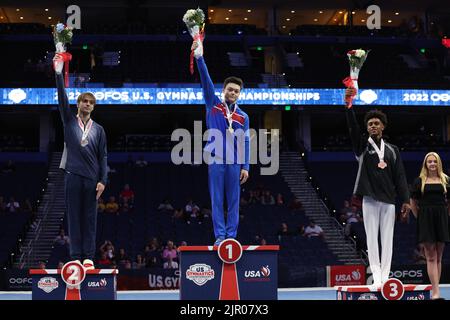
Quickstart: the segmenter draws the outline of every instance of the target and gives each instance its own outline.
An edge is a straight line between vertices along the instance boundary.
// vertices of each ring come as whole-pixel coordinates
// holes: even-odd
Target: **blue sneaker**
[[[217,238],[214,244],[214,246],[219,246],[220,244],[220,243],[225,239],[220,237],[218,238]]]

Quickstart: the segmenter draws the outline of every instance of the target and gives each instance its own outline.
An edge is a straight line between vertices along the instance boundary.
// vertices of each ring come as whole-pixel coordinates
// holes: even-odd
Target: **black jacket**
[[[367,135],[362,136],[353,108],[349,108],[346,112],[347,121],[354,151],[359,164],[357,176],[353,193],[359,196],[369,196],[378,201],[386,203],[395,204],[397,194],[403,203],[409,203],[409,192],[404,168],[398,148],[394,145],[390,144],[385,141],[385,149],[384,160],[387,164],[387,167],[383,169],[378,168],[379,158],[376,152],[370,143],[369,144]]]

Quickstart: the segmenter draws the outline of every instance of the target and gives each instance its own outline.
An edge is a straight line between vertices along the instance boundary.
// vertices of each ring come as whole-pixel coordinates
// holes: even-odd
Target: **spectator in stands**
[[[164,262],[163,267],[165,269],[178,269],[178,263],[175,261],[172,260],[174,259],[170,256],[168,256],[168,258],[166,262]]]
[[[119,206],[114,196],[110,196],[108,201],[105,207],[105,212],[108,213],[114,214],[118,214],[119,208]]]
[[[304,236],[305,230],[305,228],[303,224],[299,224],[297,228],[297,231],[296,235],[300,236]]]
[[[261,198],[261,204],[264,205],[273,205],[275,204],[275,200],[270,191],[268,190],[266,190]]]
[[[6,202],[4,201],[4,197],[2,196],[0,196],[0,213],[2,213],[6,211]]]
[[[303,208],[302,202],[297,198],[295,196],[291,201],[289,205],[289,209],[294,212],[301,211]]]
[[[100,267],[108,267],[110,266],[112,261],[111,260],[108,256],[107,252],[101,252],[100,257],[97,262],[97,265]]]
[[[355,205],[350,208],[353,209],[349,212],[347,212],[346,221],[345,220],[346,226],[345,224],[344,232],[346,236],[350,236],[351,232],[352,224],[354,223],[363,222],[362,216]]]
[[[185,217],[183,210],[184,209],[178,208],[176,210],[175,208],[173,215],[172,214],[172,219],[184,219]]]
[[[163,211],[172,212],[174,209],[168,198],[167,198],[160,204],[159,205],[157,209],[161,211]]]
[[[281,238],[284,236],[290,236],[291,234],[291,232],[289,231],[287,223],[283,222],[283,224],[282,222],[278,231],[277,234],[279,241],[281,241]]]
[[[116,261],[119,266],[124,266],[124,265],[129,259],[128,255],[126,253],[124,248],[120,248],[119,250],[119,254],[116,257]]]
[[[120,207],[120,213],[129,213],[133,210],[132,209],[129,204],[127,198],[124,198],[123,202]]]
[[[361,197],[356,195],[352,195],[351,199],[350,200],[350,204],[351,206],[355,206],[359,209],[358,210],[362,212],[362,199]]]
[[[260,241],[259,245],[267,245],[267,243],[266,239],[262,238]]]
[[[177,251],[173,241],[169,240],[168,239],[165,249],[163,250],[162,257],[164,261],[167,261],[171,256],[172,260],[177,260]]]
[[[161,265],[161,264],[157,257],[151,257],[147,260],[146,261],[146,266],[147,268],[151,268],[160,267]]]
[[[26,213],[32,213],[34,210],[29,198],[26,198],[24,202],[22,207],[22,211]]]
[[[204,217],[202,218],[207,218],[211,217],[212,213],[212,211],[209,205],[203,205],[200,211],[200,216]]]
[[[8,160],[6,164],[3,166],[2,171],[4,173],[12,173],[16,171],[16,167],[12,160]]]
[[[284,198],[281,193],[278,193],[276,197],[276,205],[279,206],[283,206],[284,204]]]
[[[194,203],[192,199],[189,199],[188,202],[185,207],[185,210],[184,210],[186,222],[189,224],[191,219],[192,218],[196,218],[200,210],[200,209],[197,204]]]
[[[147,167],[148,163],[144,158],[142,155],[140,157],[139,155],[138,161],[137,159],[135,163],[136,167],[141,168]]]
[[[6,211],[11,213],[15,212],[19,212],[20,210],[20,206],[19,202],[15,201],[14,197],[10,197],[10,199],[8,203],[6,205]]]
[[[46,269],[46,262],[43,261],[39,261],[38,265],[38,269]]]
[[[441,157],[435,152],[429,152],[424,158],[420,174],[413,182],[411,193],[411,202],[413,214],[417,217],[417,235],[418,243],[423,244],[425,254],[427,261],[427,272],[432,285],[432,299],[440,299],[440,291],[439,284],[441,276],[442,260],[444,250],[446,242],[450,242],[449,218],[450,210],[449,200],[450,184],[450,177],[443,173]]]
[[[64,265],[64,262],[60,261],[59,261],[57,265],[57,269],[62,269]]]
[[[325,236],[321,227],[315,223],[315,221],[311,219],[310,222],[310,223],[306,228],[304,234],[304,236],[309,238],[318,237],[322,238]]]
[[[352,209],[348,200],[345,200],[344,202],[344,206],[340,209],[339,216],[339,221],[342,223],[346,222],[349,213],[351,214]]]
[[[180,250],[179,250],[181,246],[187,246],[187,242],[185,241],[181,241],[178,247],[177,248],[177,252],[179,255]]]
[[[257,234],[258,235],[255,235],[251,243],[253,245],[259,245],[261,241],[262,238],[261,235]]]
[[[70,242],[70,241],[69,237],[65,234],[65,230],[62,228],[61,227],[59,235],[56,237],[54,241],[54,245],[63,246],[68,246]]]
[[[115,249],[110,240],[105,240],[105,242],[101,245],[100,250],[101,253],[106,253],[107,258],[111,260],[111,261],[115,259]]]
[[[134,191],[130,188],[129,184],[125,184],[124,187],[124,188],[121,192],[119,197],[122,204],[126,198],[130,207],[133,207],[134,203]]]
[[[158,242],[156,238],[153,238],[145,248],[144,253],[144,257],[147,264],[148,265],[152,259],[152,258],[156,258],[156,263],[159,267],[163,264],[161,263],[162,257],[162,252]]]
[[[103,213],[105,211],[106,207],[104,203],[104,200],[101,196],[98,200],[97,208],[97,212],[99,213]]]
[[[138,254],[135,261],[133,261],[132,266],[133,269],[141,269],[145,268],[146,264],[144,259],[143,258],[141,254]]]

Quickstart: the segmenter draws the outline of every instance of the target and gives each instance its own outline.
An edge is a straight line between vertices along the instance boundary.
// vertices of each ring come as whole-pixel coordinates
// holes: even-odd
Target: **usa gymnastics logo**
[[[244,281],[270,281],[270,275],[271,271],[269,266],[267,264],[266,266],[262,266],[259,270],[246,270],[244,273]]]
[[[59,283],[58,282],[55,278],[51,277],[43,277],[45,278],[41,278],[38,283],[38,288],[42,289],[44,292],[49,293],[58,288],[59,287]]]
[[[204,285],[207,281],[214,279],[215,273],[211,266],[204,264],[194,264],[196,265],[191,265],[187,271],[186,272],[186,278],[189,280],[193,281],[196,285],[200,286]]]

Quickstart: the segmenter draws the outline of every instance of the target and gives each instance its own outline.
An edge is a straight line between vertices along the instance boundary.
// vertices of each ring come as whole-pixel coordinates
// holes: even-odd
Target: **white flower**
[[[365,55],[365,51],[361,49],[357,49],[356,51],[355,49],[355,56],[359,58],[363,57]]]
[[[187,11],[183,17],[183,22],[187,23],[186,24],[190,22],[191,21],[193,16],[195,15],[196,11],[197,10],[191,9],[187,10]]]
[[[56,26],[56,31],[59,33],[65,29],[65,28],[64,24],[60,23],[59,22]]]

